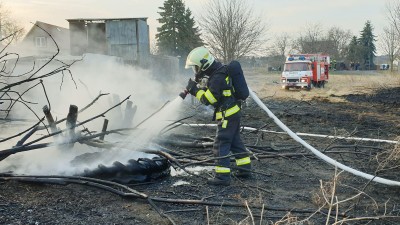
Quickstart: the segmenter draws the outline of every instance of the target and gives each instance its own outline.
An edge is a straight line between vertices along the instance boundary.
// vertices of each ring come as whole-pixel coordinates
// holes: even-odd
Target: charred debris
[[[207,179],[210,174],[206,172],[198,174],[187,169],[194,166],[213,166],[216,158],[212,157],[211,149],[213,144],[213,137],[205,135],[201,137],[184,134],[170,134],[175,128],[185,125],[190,115],[177,121],[173,121],[160,132],[157,137],[152,140],[153,148],[135,149],[155,157],[131,159],[126,164],[116,161],[110,166],[98,165],[98,167],[73,176],[51,175],[30,175],[16,174],[12,172],[0,174],[0,182],[15,181],[61,185],[70,184],[76,184],[98,188],[135,201],[144,200],[171,224],[176,224],[175,220],[156,203],[178,204],[191,206],[198,205],[205,207],[206,217],[205,221],[209,221],[209,206],[243,209],[247,211],[243,216],[254,223],[256,219],[262,223],[265,211],[273,212],[270,218],[281,218],[282,223],[307,221],[313,216],[318,215],[318,221],[330,221],[363,220],[372,221],[388,217],[392,219],[398,217],[392,214],[365,218],[359,217],[349,211],[339,211],[339,201],[333,199],[337,185],[340,172],[336,170],[332,182],[326,183],[321,182],[321,207],[310,209],[267,205],[259,201],[253,201],[249,202],[240,198],[232,198],[221,201],[208,200],[209,196],[193,199],[161,197],[133,189],[130,185],[147,182],[154,182],[165,177],[170,176],[171,170],[180,170],[201,181]],[[77,61],[65,63],[58,60],[57,56],[60,52],[56,41],[49,35],[57,47],[56,52],[42,65],[38,68],[34,63],[31,69],[22,74],[14,75],[14,70],[19,61],[19,55],[15,53],[8,53],[7,48],[12,40],[13,34],[1,40],[9,42],[1,49],[0,64],[2,68],[0,72],[1,85],[0,90],[1,121],[5,123],[10,121],[9,117],[15,106],[19,104],[29,109],[36,119],[32,126],[11,136],[0,139],[0,143],[17,143],[9,148],[0,150],[0,162],[12,155],[24,152],[56,146],[62,151],[72,151],[77,143],[100,149],[111,149],[118,146],[118,142],[108,141],[107,135],[124,135],[138,128],[141,124],[154,117],[169,103],[167,102],[152,114],[137,124],[132,124],[137,108],[128,96],[122,100],[105,109],[100,113],[82,121],[78,120],[79,115],[91,107],[101,98],[110,94],[105,93],[100,94],[85,106],[71,105],[66,111],[66,117],[61,119],[55,119],[52,114],[52,110],[48,95],[54,94],[46,91],[45,80],[51,77],[60,76],[62,80],[67,75],[75,82],[71,68]],[[275,146],[258,146],[257,141],[263,139],[264,134],[258,131],[262,130],[264,125],[252,131],[246,133],[257,144],[247,146],[252,152],[252,158],[258,161],[273,158],[280,159],[315,158],[311,154],[300,152],[282,153],[277,150],[299,148],[299,145]],[[33,102],[26,101],[24,97],[33,88],[41,90],[48,103],[42,107],[42,111],[38,112],[32,109]],[[92,161],[104,154],[108,150],[78,155],[70,162],[71,166],[80,165]],[[109,120],[104,118],[106,114],[115,110],[121,115],[120,120],[121,127],[116,129],[108,129]],[[85,127],[86,122],[103,119],[100,131],[93,131]],[[260,169],[250,171],[260,177],[269,178],[270,174]],[[44,72],[48,65],[56,60],[62,65],[48,72]],[[255,189],[261,193],[271,193],[263,187],[254,187],[248,184],[246,188],[250,190]],[[34,134],[39,131],[46,131],[47,134],[35,139]],[[189,154],[181,148],[189,148],[196,149],[196,153]],[[356,195],[349,197],[346,201],[365,194],[361,189]],[[333,150],[336,146],[330,146],[326,151]],[[356,151],[347,154],[361,154]],[[13,60],[9,60],[9,56],[13,56]],[[335,150],[329,152],[335,155]],[[180,212],[184,212],[190,209],[184,209]],[[292,218],[293,213],[298,216]],[[338,155],[344,152],[337,151]]]

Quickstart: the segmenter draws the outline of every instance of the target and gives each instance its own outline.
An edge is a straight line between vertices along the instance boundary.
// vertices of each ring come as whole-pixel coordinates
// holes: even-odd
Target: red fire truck
[[[329,75],[329,69],[330,59],[328,55],[322,54],[291,54],[287,56],[286,61],[284,65],[284,69],[281,76],[281,82],[282,88],[287,89],[292,88],[305,89],[309,90],[313,87],[324,87],[328,81]]]

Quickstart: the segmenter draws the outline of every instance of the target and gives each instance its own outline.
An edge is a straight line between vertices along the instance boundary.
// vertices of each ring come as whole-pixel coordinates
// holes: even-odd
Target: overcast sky
[[[385,11],[385,2],[388,0],[242,0],[248,2],[250,6],[254,9],[255,15],[260,15],[269,25],[269,33],[274,35],[283,32],[295,35],[297,33],[308,24],[320,23],[327,28],[337,26],[351,30],[353,34],[358,36],[366,21],[370,20],[375,29],[374,32],[378,36],[382,31],[382,27],[386,24]],[[137,17],[147,17],[150,28],[150,32],[151,38],[153,38],[159,25],[157,22],[159,9],[163,4],[164,0],[2,0],[18,20],[29,30],[32,26],[30,22],[40,21],[68,28],[68,24],[66,19],[85,18],[114,18]],[[185,6],[191,9],[195,17],[200,14],[204,15],[204,2],[209,0],[184,0]]]

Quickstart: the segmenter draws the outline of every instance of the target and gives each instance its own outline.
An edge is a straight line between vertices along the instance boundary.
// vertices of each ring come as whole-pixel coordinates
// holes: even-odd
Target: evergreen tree
[[[200,37],[200,32],[199,28],[195,26],[195,22],[191,12],[190,9],[186,9],[186,10],[183,23],[179,24],[179,32],[180,30],[178,37],[179,37],[178,42],[179,42],[178,49],[179,49],[178,53],[182,56],[186,58],[187,54],[194,48],[203,45],[203,43]]]
[[[362,47],[359,44],[356,36],[353,36],[350,43],[349,43],[347,55],[347,60],[354,64],[359,63],[361,59],[362,59],[360,55],[361,55],[360,47]]]
[[[165,0],[163,7],[158,7],[163,11],[159,12],[161,18],[158,20],[162,27],[157,28],[158,34],[156,34],[157,44],[159,53],[166,55],[176,56],[180,56],[185,59],[190,50],[203,44],[201,40],[198,27],[195,27],[195,22],[191,12],[189,9],[185,9],[185,6],[182,0]]]
[[[361,32],[360,37],[358,41],[360,46],[361,46],[361,53],[364,66],[364,68],[368,69],[372,69],[374,66],[373,60],[375,56],[376,50],[375,44],[373,43],[377,40],[375,40],[375,36],[373,34],[373,28],[370,22],[371,21],[367,21],[362,31]]]

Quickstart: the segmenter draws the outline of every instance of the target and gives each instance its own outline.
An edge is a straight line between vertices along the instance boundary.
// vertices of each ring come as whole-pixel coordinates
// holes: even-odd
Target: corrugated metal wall
[[[139,53],[140,61],[142,65],[148,65],[150,62],[149,56],[150,54],[149,32],[149,28],[146,22],[142,20],[138,20],[137,22],[138,26],[138,32],[139,36],[138,40],[139,46]]]
[[[76,55],[81,55],[85,53],[91,53],[104,54],[123,58],[126,62],[143,66],[149,65],[150,59],[149,28],[145,19],[131,18],[133,19],[104,19],[102,24],[100,19],[96,20],[97,21],[80,19],[81,20],[69,20],[71,35],[71,54]]]
[[[136,28],[136,24],[134,20],[121,20],[117,21],[108,20],[106,23],[106,34],[108,42],[108,51],[110,55],[114,56],[118,56],[123,58],[126,60],[130,60],[134,61],[137,60],[137,53]]]

